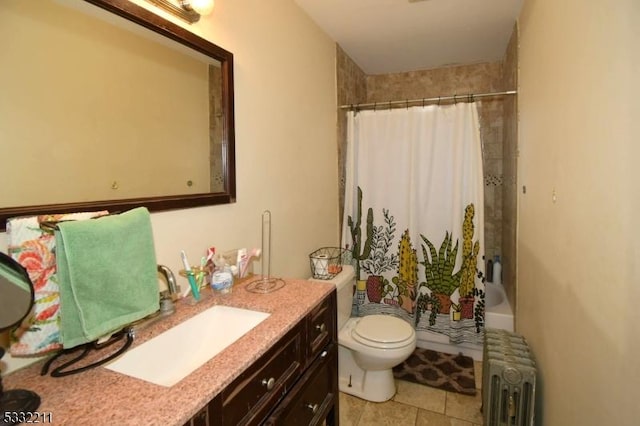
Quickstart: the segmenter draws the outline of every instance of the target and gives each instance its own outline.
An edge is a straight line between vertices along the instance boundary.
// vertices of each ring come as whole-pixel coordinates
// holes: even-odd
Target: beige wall
[[[519,193],[518,278],[518,331],[524,334],[537,357],[540,373],[538,416],[542,425],[635,425],[639,420],[638,387],[640,380],[639,310],[636,304],[640,298],[640,230],[637,217],[640,210],[640,168],[636,165],[640,155],[640,110],[638,106],[640,91],[640,2],[632,0],[614,2],[574,0],[526,0],[520,19],[519,132],[520,154],[518,161],[519,186],[526,186],[526,194]]]
[[[213,14],[190,26],[142,1],[136,0],[141,6],[149,8],[232,52],[235,60],[235,94],[237,190],[236,204],[172,211],[152,214],[157,260],[177,271],[180,267],[179,250],[184,249],[195,259],[204,254],[206,247],[214,245],[220,249],[243,247],[261,247],[261,214],[266,208],[272,212],[272,273],[279,276],[306,277],[310,275],[308,254],[320,246],[332,246],[338,244],[337,171],[335,61],[335,45],[292,0],[258,1],[217,1]],[[0,249],[6,249],[6,234],[0,234]],[[260,262],[256,262],[256,270],[260,271]]]
[[[217,1],[213,14],[190,26],[157,10],[142,0],[135,0],[142,6],[153,10],[234,53],[237,187],[237,200],[236,204],[153,213],[152,218],[157,260],[177,272],[181,267],[179,252],[183,248],[192,259],[198,259],[209,245],[223,250],[241,247],[261,247],[261,214],[266,208],[272,212],[272,275],[290,277],[310,277],[308,254],[320,247],[337,245],[339,240],[338,225],[336,115],[335,45],[292,0],[254,1]],[[0,250],[6,251],[6,234],[0,232]],[[260,272],[260,260],[253,269]]]
[[[207,207],[152,214],[158,260],[177,270],[180,264],[179,251],[182,247],[193,257],[201,255],[207,246],[213,245],[221,249],[241,247],[261,247],[261,214],[266,208],[272,212],[272,275],[292,277],[306,277],[310,275],[308,254],[320,246],[333,246],[338,243],[337,208],[337,170],[335,62],[335,45],[292,0],[260,1],[218,1],[213,13],[190,26],[175,19],[170,19],[234,53],[237,189],[237,202],[231,205]],[[142,6],[153,9],[146,2],[135,0]],[[256,270],[260,271],[260,262],[256,262]]]

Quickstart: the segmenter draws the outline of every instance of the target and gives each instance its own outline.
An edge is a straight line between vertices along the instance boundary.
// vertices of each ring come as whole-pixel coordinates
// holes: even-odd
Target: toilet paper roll
[[[328,255],[315,255],[312,259],[314,269],[314,273],[315,277],[320,278],[329,278],[329,260]]]

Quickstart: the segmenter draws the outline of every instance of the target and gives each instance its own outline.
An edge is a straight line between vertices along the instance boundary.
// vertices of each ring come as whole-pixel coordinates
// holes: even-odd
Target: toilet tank
[[[349,265],[342,265],[342,271],[332,279],[326,280],[310,278],[311,281],[330,283],[335,285],[337,292],[337,323],[338,329],[339,331],[349,318],[351,313],[353,298],[353,293],[355,286],[355,274],[353,266]]]

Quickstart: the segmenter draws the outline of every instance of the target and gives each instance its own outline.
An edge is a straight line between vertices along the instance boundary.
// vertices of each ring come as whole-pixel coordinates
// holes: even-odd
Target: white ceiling
[[[368,75],[436,68],[444,66],[502,60],[516,20],[524,0],[295,0],[298,5],[332,38],[333,38]]]

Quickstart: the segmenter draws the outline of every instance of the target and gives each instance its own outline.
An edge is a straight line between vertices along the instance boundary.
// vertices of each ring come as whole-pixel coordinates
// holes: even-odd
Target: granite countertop
[[[178,302],[176,313],[137,332],[133,347],[142,343],[202,311],[214,305],[224,305],[271,313],[269,317],[224,350],[172,387],[164,387],[99,367],[74,375],[57,378],[49,376],[40,376],[42,361],[3,377],[4,390],[23,388],[34,391],[41,397],[42,402],[37,411],[51,417],[53,425],[139,425],[143,424],[164,425],[182,425],[187,421],[263,354],[308,313],[319,302],[334,289],[334,285],[303,280],[285,280],[286,286],[269,294],[256,294],[245,290],[250,279],[237,283],[229,295],[214,295],[210,289],[202,290],[202,300],[194,305],[187,304],[187,299]],[[50,418],[40,416],[41,422]],[[223,326],[212,323],[212,327]]]

